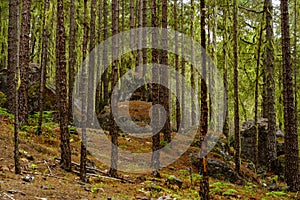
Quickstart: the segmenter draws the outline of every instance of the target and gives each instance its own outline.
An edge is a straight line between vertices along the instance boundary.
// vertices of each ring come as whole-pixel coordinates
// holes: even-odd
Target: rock
[[[231,167],[225,162],[219,160],[215,160],[208,158],[208,168],[209,176],[221,180],[225,180],[235,184],[238,184],[243,185],[245,181],[244,182],[243,178],[238,175],[232,167]],[[191,154],[192,157],[191,158],[192,164],[197,167],[200,166],[200,160],[197,156],[196,154]]]
[[[33,182],[34,181],[34,177],[28,174],[24,177],[23,178],[22,180],[26,182]]]
[[[169,176],[166,181],[167,184],[170,185],[177,185],[180,189],[182,187],[183,181],[178,178],[177,177],[172,175],[173,176]]]

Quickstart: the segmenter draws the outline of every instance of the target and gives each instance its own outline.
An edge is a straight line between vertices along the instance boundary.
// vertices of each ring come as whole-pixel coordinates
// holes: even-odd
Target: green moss
[[[0,92],[0,107],[4,107],[7,101],[6,95],[2,92]]]

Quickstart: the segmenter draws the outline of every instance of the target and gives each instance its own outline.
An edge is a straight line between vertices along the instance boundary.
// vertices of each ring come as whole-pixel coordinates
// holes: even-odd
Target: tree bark
[[[21,126],[28,123],[28,70],[29,66],[30,58],[29,59],[30,53],[29,43],[30,37],[30,12],[31,0],[23,0],[22,5],[22,24],[21,28],[20,45],[20,72],[21,82],[20,87],[18,92],[19,98],[19,125]]]
[[[56,77],[57,99],[59,111],[59,116],[61,140],[61,168],[67,171],[71,171],[71,159],[70,140],[70,136],[68,128],[68,113],[67,99],[66,76],[66,69],[65,46],[65,36],[64,19],[63,0],[58,0],[57,5],[57,18],[56,41]]]
[[[284,100],[284,116],[285,138],[285,180],[291,191],[299,191],[299,165],[298,158],[299,160],[298,142],[297,127],[295,117],[294,91],[293,83],[292,70],[291,60],[290,45],[290,32],[289,19],[288,0],[281,0],[280,9],[281,7],[281,22],[282,44],[282,58],[283,78]]]
[[[200,132],[200,139],[201,143],[199,149],[200,147],[200,154],[204,152],[204,154],[201,160],[202,160],[200,168],[203,175],[203,178],[200,183],[200,187],[199,194],[200,198],[204,200],[208,200],[210,198],[209,195],[209,177],[208,172],[207,153],[206,151],[207,145],[204,141],[206,137],[208,130],[208,105],[207,101],[208,97],[207,93],[206,76],[206,66],[207,68],[206,59],[206,33],[205,29],[206,23],[205,24],[206,13],[205,0],[201,0],[200,2],[201,16],[201,45],[203,49],[202,50],[202,69],[201,90],[201,111]]]
[[[19,40],[20,42],[19,33],[19,24],[20,4],[20,0],[9,0],[9,16],[8,39],[8,81],[7,79],[8,85],[8,92],[7,96],[8,100],[8,108],[9,112],[14,113],[15,120],[14,125],[14,157],[15,173],[20,175],[21,169],[19,159],[20,155],[19,150],[19,137],[18,133],[19,125],[19,116],[18,93],[18,87],[17,89],[18,81],[19,59]]]
[[[271,163],[275,160],[277,155],[276,152],[276,122],[275,99],[275,84],[274,79],[275,75],[274,68],[274,61],[273,32],[273,19],[272,15],[273,11],[272,0],[265,0],[266,20],[266,43],[267,41],[266,48],[265,65],[266,71],[265,69],[266,75],[266,83],[265,85],[267,93],[267,103],[268,107],[267,112],[268,116],[268,124],[267,147],[267,158],[268,162],[267,167],[270,172],[271,170]]]
[[[41,64],[40,79],[39,98],[39,117],[38,122],[37,135],[40,135],[42,132],[43,112],[44,106],[43,108],[44,102],[44,98],[46,79],[46,70],[48,54],[47,49],[48,51],[48,35],[49,29],[48,31],[48,26],[46,23],[46,15],[44,15],[44,26],[42,42],[42,55]],[[44,3],[44,13],[46,13],[48,11],[49,7],[49,0],[45,0]]]

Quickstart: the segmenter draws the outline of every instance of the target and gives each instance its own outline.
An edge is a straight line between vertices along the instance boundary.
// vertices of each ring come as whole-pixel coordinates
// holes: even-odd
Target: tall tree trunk
[[[116,177],[118,176],[117,172],[118,164],[118,127],[115,120],[114,119],[112,111],[112,107],[117,107],[117,97],[112,95],[117,95],[113,93],[112,92],[111,100],[112,98],[111,105],[111,109],[110,118],[111,122],[110,133],[112,141],[111,160],[111,164],[109,173],[112,177]],[[114,35],[118,34],[119,18],[119,1],[117,0],[113,0],[112,3],[112,34]],[[112,66],[112,79],[113,77],[112,86],[112,91],[118,80],[118,64],[119,64],[118,60],[114,60]],[[118,56],[118,45],[119,41],[117,37],[111,42],[113,43],[112,48],[113,56],[114,54],[117,58]]]
[[[181,97],[181,108],[182,112],[181,117],[181,126],[182,132],[185,128],[185,123],[186,119],[185,112],[185,97],[184,93],[185,89],[185,77],[184,79],[185,73],[185,65],[186,63],[183,57],[184,57],[184,51],[185,53],[184,44],[184,36],[182,33],[181,41],[182,45],[181,46],[181,68],[182,72],[181,73],[182,77],[181,84],[182,85],[181,92],[182,90]],[[181,0],[181,32],[184,33],[184,5],[183,0]]]
[[[61,167],[67,171],[71,171],[71,159],[70,140],[70,136],[68,128],[68,113],[67,99],[66,76],[66,69],[65,46],[65,36],[64,19],[63,0],[58,0],[57,5],[57,18],[56,41],[56,77],[57,99],[59,110],[59,116],[61,139]]]
[[[29,59],[30,53],[29,43],[30,37],[30,12],[31,0],[23,0],[22,5],[22,24],[21,28],[20,45],[20,72],[21,82],[19,90],[19,125],[27,124],[28,122],[28,70],[29,66],[30,58]]]
[[[261,51],[262,41],[263,27],[261,24],[260,28],[258,45],[257,52],[256,72],[255,87],[255,114],[254,118],[255,132],[254,138],[255,144],[254,154],[255,160],[255,164],[257,167],[259,163],[258,162],[258,101],[259,95],[258,97],[259,91],[259,73],[260,65]]]
[[[180,126],[180,119],[181,115],[180,110],[180,90],[179,73],[179,55],[178,48],[179,50],[178,43],[178,35],[177,30],[178,32],[178,27],[177,22],[178,24],[177,15],[177,0],[174,0],[174,21],[175,39],[175,69],[177,73],[176,74],[176,100],[175,98],[176,104],[176,130],[178,133]]]
[[[100,67],[97,67],[97,78],[96,93],[95,107],[96,113],[97,115],[100,111],[100,104],[102,100],[103,93],[102,90],[102,85],[103,87],[102,81],[98,82],[98,80],[102,80],[101,79],[100,75],[101,69]],[[100,44],[101,40],[101,34],[103,30],[102,28],[103,10],[103,4],[102,0],[99,1],[98,10],[98,44]],[[101,63],[101,58],[100,53],[101,55],[101,51],[99,48],[97,54],[97,66]]]
[[[39,117],[38,122],[37,135],[40,135],[42,132],[42,124],[44,99],[45,88],[46,80],[46,71],[48,52],[48,28],[48,24],[46,24],[46,14],[44,14],[44,20],[43,24],[44,30],[43,29],[42,48],[42,55],[41,64],[40,79],[39,98]],[[49,9],[49,0],[45,0],[44,3],[44,13],[46,13]]]
[[[166,67],[164,67],[161,71],[161,79],[160,79],[162,86],[161,95],[162,93],[162,102],[164,106],[164,108],[166,112],[166,121],[165,121],[163,130],[164,136],[164,141],[168,142],[169,144],[171,141],[171,134],[170,117],[169,98],[168,83],[169,85],[168,75],[168,71]],[[167,30],[168,22],[168,1],[166,0],[162,0],[162,29],[163,27],[162,34],[162,45],[163,49],[168,49],[168,34]],[[162,65],[168,66],[168,52],[167,50],[163,50],[162,53],[162,57],[161,61]]]
[[[237,0],[234,0],[233,10],[233,38],[234,44],[233,48],[234,64],[234,110],[234,127],[235,143],[234,148],[235,146],[235,169],[237,173],[240,173],[240,142],[239,123],[239,103],[238,84],[238,28],[237,30],[238,23],[237,19],[238,11],[238,7]]]
[[[192,41],[191,44],[191,66],[190,64],[191,70],[191,75],[190,79],[191,83],[191,88],[196,90],[195,85],[195,77],[194,79],[195,74],[194,74],[195,72],[193,64],[194,64],[194,46]],[[195,97],[193,93],[191,93],[191,124],[193,127],[196,123],[196,106],[195,101],[196,101]],[[191,39],[194,39],[194,19],[195,11],[194,4],[194,0],[191,0],[191,13],[190,20],[191,18],[190,27],[190,33]]]
[[[108,22],[107,16],[108,14],[108,5],[107,0],[103,0],[103,22],[104,26],[103,35],[103,40],[105,41],[108,37],[108,26],[106,25]],[[104,105],[108,105],[109,103],[108,83],[108,67],[107,70],[104,71],[103,76],[103,89],[104,101]],[[108,50],[105,44],[105,46],[103,49],[103,61],[104,67],[108,62]]]
[[[9,3],[9,15],[8,36],[8,60],[7,81],[7,104],[8,112],[11,113],[15,113],[15,90],[16,92],[15,83],[15,77],[17,65],[19,64],[19,55],[15,54],[20,51],[15,49],[19,47],[19,24],[20,6],[19,8],[20,1],[18,0],[10,0]]]
[[[74,6],[75,0],[71,0],[70,9],[70,22],[69,35],[70,33],[69,42],[69,70],[68,79],[69,85],[68,83],[69,89],[68,103],[69,109],[69,122],[73,122],[72,109],[72,100],[74,84],[74,77],[76,62],[76,56],[75,47],[76,43],[75,39],[76,35],[75,28],[75,22],[74,18],[75,4]]]
[[[95,91],[94,93],[95,88],[94,83],[95,85],[95,53],[92,53],[95,47],[95,28],[96,12],[96,8],[95,10],[96,4],[96,0],[92,0],[91,5],[90,11],[91,15],[90,26],[90,40],[89,53],[90,51],[88,70],[88,101],[87,114],[88,112],[87,118],[88,126],[93,127],[95,126],[94,123],[92,116],[93,116],[92,113],[95,112]]]
[[[224,13],[224,27],[223,38],[225,43],[224,44],[223,52],[224,56],[224,70],[223,74],[224,90],[224,108],[225,116],[223,128],[223,133],[226,137],[228,143],[229,135],[229,120],[228,101],[228,75],[229,57],[229,49],[228,30],[228,7],[229,9],[228,1],[226,1],[227,9],[225,6],[223,11]]]
[[[297,92],[298,94],[297,78],[298,72],[297,68],[299,64],[298,65],[297,58],[297,19],[298,13],[297,6],[297,0],[294,0],[294,35],[293,33],[294,41],[294,75],[294,79],[295,97],[295,123],[297,128],[296,130],[298,135],[298,97]]]
[[[19,33],[19,24],[20,4],[19,0],[9,0],[9,16],[8,39],[8,81],[7,79],[8,85],[8,104],[9,112],[14,113],[15,117],[14,128],[14,154],[15,174],[21,174],[21,169],[19,161],[19,155],[20,157],[19,148],[19,139],[18,135],[19,123],[19,115],[18,94],[17,87],[18,81],[19,59],[19,40],[20,42]]]
[[[282,44],[282,56],[283,78],[284,100],[284,116],[285,138],[285,177],[287,185],[289,186],[291,191],[299,191],[299,165],[298,158],[299,160],[298,142],[297,127],[295,117],[294,91],[293,83],[292,70],[291,60],[290,45],[290,35],[288,3],[288,0],[282,0],[280,5],[281,9],[281,22]]]
[[[154,106],[159,103],[159,88],[157,82],[158,84],[159,77],[158,79],[159,73],[157,69],[158,57],[158,52],[156,48],[158,47],[157,34],[158,34],[155,28],[152,33],[152,83],[153,81],[152,90],[152,97],[153,101],[152,105]],[[155,132],[157,131],[157,127],[159,123],[159,111],[157,107],[153,107],[152,114],[152,127],[153,131],[152,142],[152,167],[157,171],[160,167],[160,152],[158,151],[160,147],[160,132]],[[156,0],[152,0],[152,27],[157,27],[157,15]]]
[[[275,99],[275,84],[274,79],[275,75],[274,68],[274,58],[273,35],[273,18],[272,20],[273,11],[272,0],[265,0],[266,22],[266,54],[265,58],[266,76],[266,83],[265,85],[267,93],[268,111],[268,123],[267,146],[267,158],[268,162],[267,166],[268,170],[271,170],[271,164],[276,158],[276,122]]]
[[[84,0],[84,26],[83,47],[83,55],[82,60],[83,60],[81,76],[82,74],[82,88],[80,92],[82,93],[81,98],[82,96],[82,125],[81,142],[80,171],[80,179],[85,182],[86,180],[86,156],[87,152],[86,147],[86,129],[87,123],[86,119],[87,115],[86,104],[87,96],[85,92],[86,90],[86,77],[87,63],[86,59],[88,38],[88,32],[87,11],[87,0]]]
[[[201,166],[200,167],[203,175],[203,179],[201,180],[199,194],[200,198],[204,200],[208,200],[210,198],[209,195],[209,177],[208,172],[207,153],[206,151],[207,145],[204,141],[206,137],[208,130],[208,105],[207,101],[208,97],[207,93],[206,76],[206,66],[207,68],[206,59],[206,33],[205,29],[206,23],[205,24],[206,13],[205,0],[201,0],[200,2],[201,16],[201,45],[203,49],[202,52],[202,69],[201,90],[201,111],[200,132],[200,142],[201,140],[200,151],[201,153],[204,152],[204,157],[203,155]]]

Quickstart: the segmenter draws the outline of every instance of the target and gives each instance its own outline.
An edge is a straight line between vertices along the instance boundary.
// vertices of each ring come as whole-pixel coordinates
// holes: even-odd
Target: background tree
[[[41,62],[40,79],[39,98],[39,117],[38,122],[37,135],[40,135],[42,132],[42,127],[44,104],[44,94],[46,82],[46,69],[48,54],[48,35],[49,33],[48,26],[46,18],[46,13],[48,12],[49,8],[49,0],[45,0],[44,3],[44,23],[43,21],[44,25],[42,43],[42,57]]]
[[[285,139],[285,154],[286,152],[285,161],[285,177],[287,185],[289,186],[291,191],[299,191],[299,163],[298,161],[299,157],[298,144],[297,127],[295,117],[294,91],[293,82],[291,59],[290,46],[290,34],[289,17],[288,0],[282,0],[280,5],[281,9],[281,22],[282,44],[282,62],[283,78],[284,100],[284,117]]]

